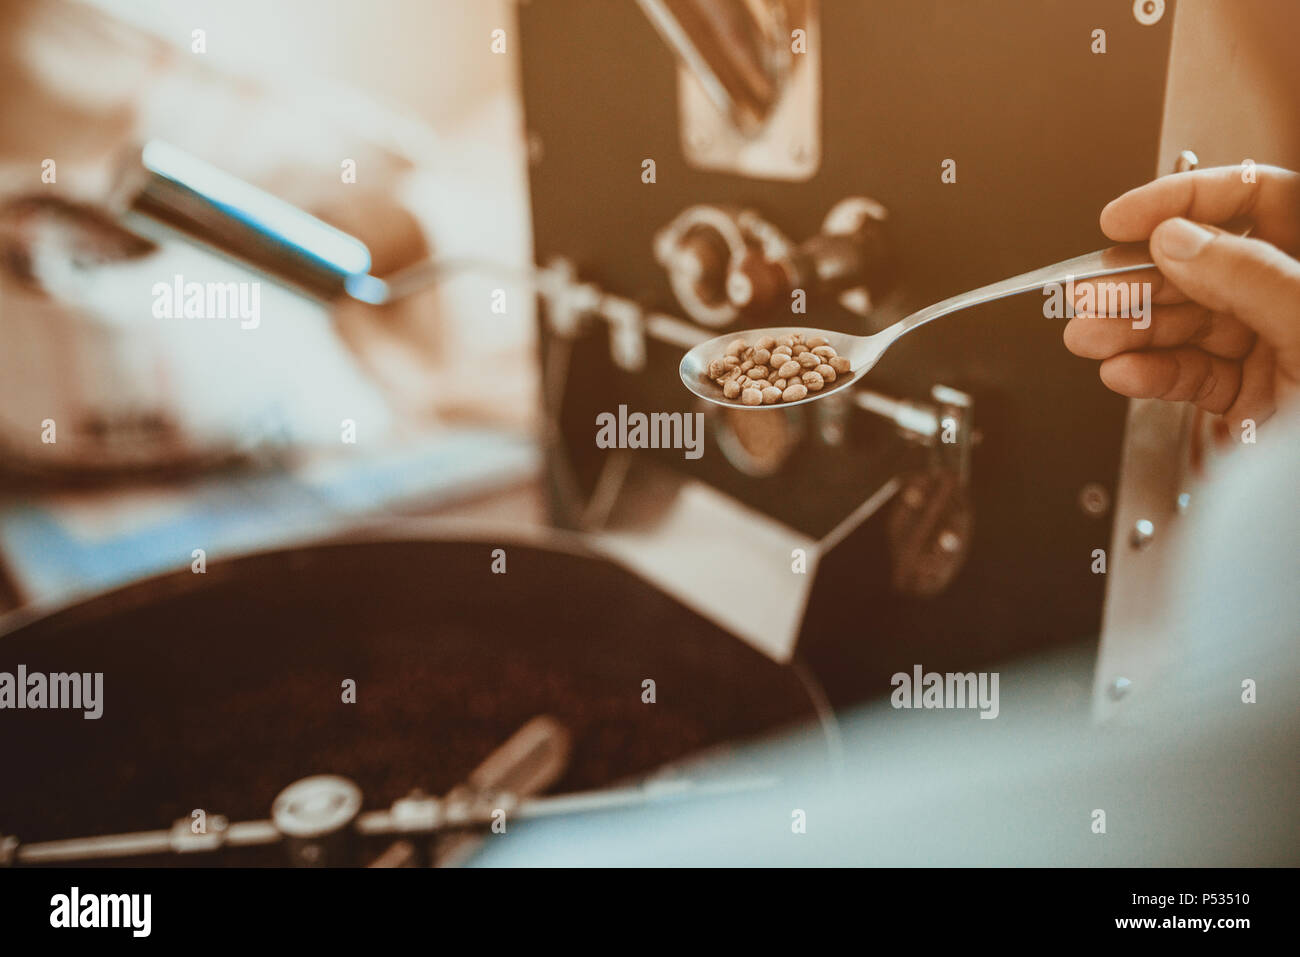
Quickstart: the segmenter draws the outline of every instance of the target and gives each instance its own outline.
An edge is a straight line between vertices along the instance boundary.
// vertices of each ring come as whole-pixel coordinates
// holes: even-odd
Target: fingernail
[[[1181,218],[1174,218],[1163,223],[1158,230],[1160,234],[1158,243],[1160,251],[1170,258],[1176,260],[1189,260],[1195,257],[1214,236],[1212,232],[1188,220]]]

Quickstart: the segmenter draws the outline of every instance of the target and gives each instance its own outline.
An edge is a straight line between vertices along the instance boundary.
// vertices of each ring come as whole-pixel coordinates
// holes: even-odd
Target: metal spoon
[[[821,398],[858,380],[869,372],[888,349],[904,335],[935,319],[969,307],[1057,283],[1152,268],[1154,264],[1147,242],[1116,245],[1047,266],[962,293],[917,311],[873,335],[861,336],[807,327],[777,327],[735,332],[703,342],[686,353],[679,367],[681,380],[690,391],[708,401],[734,408],[787,408]],[[820,392],[811,392],[804,399],[767,406],[747,406],[724,397],[722,391],[706,374],[709,362],[721,357],[730,342],[740,337],[752,340],[763,335],[778,338],[793,334],[824,337],[839,355],[850,359],[851,371]]]

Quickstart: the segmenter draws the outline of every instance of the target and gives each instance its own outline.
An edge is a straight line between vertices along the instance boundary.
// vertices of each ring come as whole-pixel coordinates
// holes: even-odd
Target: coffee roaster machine
[[[661,0],[626,3],[538,1],[520,6],[522,77],[529,137],[535,251],[546,281],[539,305],[552,447],[550,475],[557,521],[586,531],[687,603],[780,660],[802,657],[839,705],[885,693],[891,673],[940,658],[959,670],[1098,634],[1105,579],[1089,572],[1090,550],[1108,545],[1126,403],[1101,387],[1092,364],[1069,355],[1061,345],[1062,321],[1044,318],[1043,300],[1034,294],[984,306],[928,328],[879,365],[856,392],[798,410],[752,412],[695,405],[674,374],[683,349],[729,330],[793,323],[866,334],[926,302],[1104,244],[1096,219],[1105,201],[1154,176],[1172,7],[1112,0],[1102,4],[905,0],[727,3]],[[596,415],[621,407],[646,411],[705,412],[709,433],[706,454],[693,462],[675,450],[600,450],[594,441]],[[806,575],[794,570],[797,550],[815,557]]]
[[[516,11],[531,183],[549,499],[556,531],[505,539],[419,528],[224,560],[199,577],[185,569],[44,614],[19,613],[0,624],[4,661],[46,672],[103,672],[112,702],[98,722],[74,712],[7,714],[0,763],[24,770],[21,785],[0,790],[0,863],[147,862],[446,864],[468,859],[478,832],[502,821],[654,805],[690,795],[701,781],[732,796],[771,783],[718,761],[732,743],[800,724],[812,762],[836,762],[834,710],[887,695],[890,675],[921,663],[956,672],[1097,636],[1106,582],[1088,570],[1091,551],[1110,542],[1126,405],[1099,385],[1092,364],[1069,356],[1035,295],[994,303],[940,321],[901,342],[859,388],[798,409],[729,412],[696,406],[675,371],[684,349],[732,329],[795,323],[867,334],[918,305],[1102,245],[1096,215],[1106,200],[1154,175],[1173,3],[907,0],[531,0]],[[599,448],[595,417],[621,409],[705,415],[706,450],[697,460],[676,449]],[[487,574],[491,546],[509,545],[509,576]],[[354,682],[355,700],[340,702],[340,679]]]

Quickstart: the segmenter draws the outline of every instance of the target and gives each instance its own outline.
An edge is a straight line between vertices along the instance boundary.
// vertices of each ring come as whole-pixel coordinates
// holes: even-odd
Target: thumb
[[[1300,361],[1300,263],[1267,242],[1210,229],[1180,217],[1163,221],[1152,233],[1150,244],[1153,258],[1161,273],[1190,298],[1213,310],[1233,315],[1284,354]]]

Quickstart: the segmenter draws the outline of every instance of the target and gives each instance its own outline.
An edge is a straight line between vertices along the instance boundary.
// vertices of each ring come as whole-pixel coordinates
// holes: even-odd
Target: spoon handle
[[[1050,283],[1058,283],[1138,270],[1155,266],[1147,242],[1136,242],[1116,245],[1069,259],[968,291],[924,308],[900,320],[877,334],[888,343],[936,318],[976,305],[1043,287]]]

